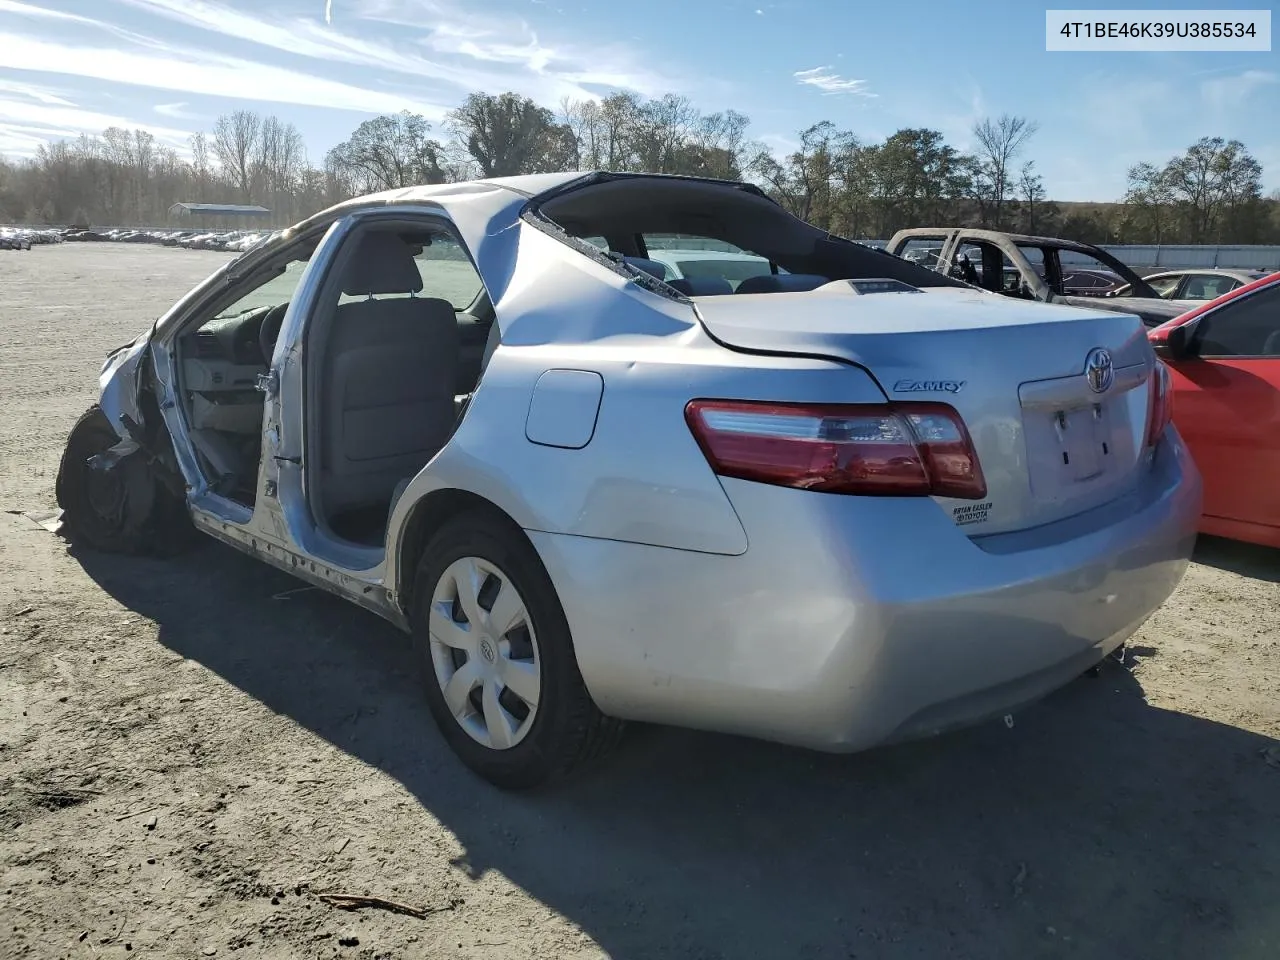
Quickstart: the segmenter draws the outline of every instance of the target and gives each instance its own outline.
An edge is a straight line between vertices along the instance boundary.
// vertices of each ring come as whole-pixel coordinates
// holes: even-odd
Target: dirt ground
[[[0,957],[552,958],[1277,958],[1280,943],[1280,554],[1219,541],[1203,542],[1180,590],[1134,639],[1125,665],[1112,662],[1014,719],[927,742],[839,758],[724,737],[657,728],[636,729],[614,760],[584,777],[533,796],[502,795],[470,775],[451,757],[431,723],[400,634],[371,615],[314,591],[214,543],[171,562],[79,553],[22,514],[54,507],[53,480],[65,433],[92,398],[104,353],[137,334],[226,255],[142,246],[71,244],[0,255],[0,717]],[[422,919],[379,910],[339,911],[318,896],[329,891],[376,895],[435,911]]]

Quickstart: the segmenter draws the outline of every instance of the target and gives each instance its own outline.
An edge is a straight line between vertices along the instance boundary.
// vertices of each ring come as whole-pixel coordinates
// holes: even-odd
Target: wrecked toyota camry
[[[502,788],[532,787],[607,752],[627,721],[651,721],[740,734],[835,752],[924,736],[1006,713],[1070,681],[1120,646],[1168,596],[1184,574],[1200,510],[1200,478],[1170,420],[1169,382],[1135,315],[1008,300],[801,222],[750,184],[653,175],[561,174],[404,189],[351,201],[306,220],[227,264],[104,364],[99,402],[72,429],[56,483],[68,535],[102,551],[166,552],[203,533],[377,613],[412,634],[431,714],[460,760]],[[695,265],[674,277],[670,261]]]

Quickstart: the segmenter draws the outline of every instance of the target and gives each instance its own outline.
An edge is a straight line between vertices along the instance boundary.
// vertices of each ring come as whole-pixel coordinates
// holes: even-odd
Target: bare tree
[[[1002,222],[1002,207],[1013,186],[1011,163],[1023,150],[1030,139],[1038,130],[1037,124],[1025,118],[1003,114],[997,119],[986,118],[975,124],[972,131],[979,144],[978,157],[986,182],[987,194],[985,198],[991,205],[995,229],[1000,229]]]
[[[221,166],[237,187],[245,203],[251,203],[254,166],[262,130],[262,119],[255,111],[239,110],[230,114],[220,116],[216,121],[213,137],[213,148]]]
[[[1034,234],[1036,230],[1036,205],[1044,201],[1046,194],[1043,184],[1043,179],[1035,170],[1034,161],[1030,161],[1022,165],[1019,175],[1018,186],[1021,198],[1026,204],[1027,211],[1028,231]]]
[[[278,210],[283,206],[288,214],[293,214],[292,199],[296,182],[306,164],[306,151],[301,134],[293,124],[284,122],[273,116],[268,116],[262,123],[253,165],[255,177],[272,210]]]
[[[205,199],[207,187],[212,177],[210,150],[207,137],[203,132],[197,132],[190,137],[189,144],[192,158],[191,166],[196,192],[193,199],[200,202]]]

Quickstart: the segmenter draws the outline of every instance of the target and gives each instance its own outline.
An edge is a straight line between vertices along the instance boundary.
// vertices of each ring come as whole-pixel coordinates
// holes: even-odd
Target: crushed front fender
[[[113,428],[121,438],[141,443],[144,439],[140,398],[142,366],[149,354],[151,330],[129,344],[118,349],[109,355],[100,372],[99,381],[100,396],[99,405]]]

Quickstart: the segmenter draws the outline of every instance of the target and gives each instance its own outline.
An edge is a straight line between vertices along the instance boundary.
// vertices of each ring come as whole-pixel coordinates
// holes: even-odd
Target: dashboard
[[[257,389],[257,378],[268,368],[270,352],[288,303],[279,305],[260,307],[237,314],[213,319],[182,339],[182,386],[189,396],[193,427],[242,434],[257,434],[261,431],[263,398]]]

